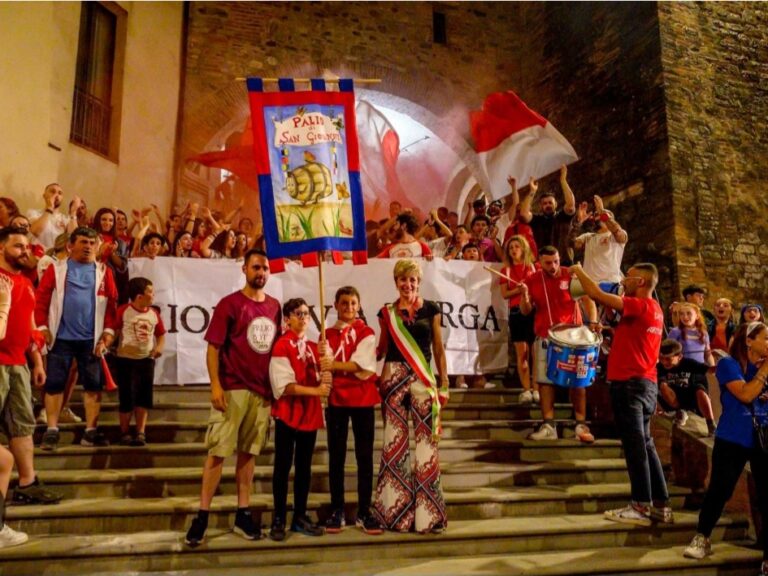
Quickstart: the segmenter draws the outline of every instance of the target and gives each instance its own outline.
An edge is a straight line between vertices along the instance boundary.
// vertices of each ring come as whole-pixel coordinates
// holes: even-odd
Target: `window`
[[[119,136],[120,103],[121,97],[126,12],[114,3],[86,1],[82,3],[70,140],[75,143],[116,161]]]
[[[433,10],[433,43],[444,45],[447,44],[446,15],[447,14]]]

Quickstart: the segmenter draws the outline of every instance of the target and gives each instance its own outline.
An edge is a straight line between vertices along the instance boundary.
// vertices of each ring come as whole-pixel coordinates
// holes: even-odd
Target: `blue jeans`
[[[620,436],[631,483],[631,498],[634,503],[666,505],[669,497],[662,466],[650,433],[650,419],[655,410],[658,390],[657,384],[647,379],[637,378],[632,380],[610,382],[611,397],[615,420]]]

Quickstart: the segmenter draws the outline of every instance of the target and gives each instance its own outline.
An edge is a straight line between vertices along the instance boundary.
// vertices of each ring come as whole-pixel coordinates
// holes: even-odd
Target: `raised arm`
[[[606,226],[616,240],[620,244],[624,244],[628,241],[628,236],[626,232],[616,221],[610,211],[606,211],[601,198],[598,195],[594,195],[595,210],[601,219],[605,219]]]
[[[575,197],[567,181],[567,169],[566,165],[562,165],[560,172],[560,184],[565,199],[563,210],[566,214],[571,215],[575,213],[576,206]]]
[[[617,295],[604,292],[583,270],[580,264],[576,263],[569,267],[569,271],[575,275],[579,280],[585,293],[593,300],[618,311],[623,311],[623,299]]]
[[[531,210],[531,204],[538,190],[538,182],[531,176],[529,183],[529,191],[525,198],[522,202],[520,208],[520,219],[526,223],[530,222],[533,216]]]

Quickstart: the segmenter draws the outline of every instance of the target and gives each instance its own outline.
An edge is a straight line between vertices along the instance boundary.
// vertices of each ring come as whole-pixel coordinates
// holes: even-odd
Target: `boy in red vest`
[[[358,476],[358,512],[355,524],[366,534],[380,534],[384,531],[370,511],[373,476],[373,451],[375,424],[374,406],[382,402],[377,387],[376,364],[376,344],[374,331],[358,315],[360,308],[360,295],[356,288],[347,285],[336,292],[334,306],[337,312],[337,323],[325,331],[330,354],[326,355],[321,342],[321,369],[333,372],[333,386],[329,399],[326,414],[329,455],[329,472],[332,512],[326,523],[326,532],[339,533],[345,527],[344,504],[344,475],[349,421],[351,420],[354,437]]]
[[[270,363],[269,373],[274,399],[272,414],[275,421],[275,453],[273,479],[274,515],[269,538],[281,542],[286,536],[285,526],[289,475],[292,464],[295,464],[294,487],[294,513],[290,531],[313,536],[322,536],[325,530],[310,519],[306,512],[311,479],[311,462],[318,429],[323,427],[321,397],[327,397],[331,389],[331,372],[320,373],[319,355],[317,345],[307,340],[305,335],[310,319],[309,308],[303,299],[295,298],[287,301],[283,306],[283,315],[287,329],[275,344]]]

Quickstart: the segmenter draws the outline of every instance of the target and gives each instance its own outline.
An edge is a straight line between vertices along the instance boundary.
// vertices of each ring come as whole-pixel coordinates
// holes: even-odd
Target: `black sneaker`
[[[330,534],[340,533],[346,525],[343,509],[339,508],[334,510],[326,521],[325,526],[326,531]]]
[[[95,447],[102,447],[109,446],[109,442],[104,434],[95,429],[91,430],[87,430],[84,434],[82,438],[80,443],[82,446]]]
[[[199,545],[204,541],[207,530],[207,522],[202,521],[199,517],[195,517],[185,537],[185,544],[191,547],[195,547]]]
[[[311,520],[306,514],[298,517],[294,517],[290,528],[292,532],[295,532],[310,536],[322,536],[325,532],[324,528],[313,522]]]
[[[261,536],[261,528],[254,523],[250,509],[245,511],[238,511],[236,514],[233,532],[238,535],[248,540],[258,540]]]
[[[358,516],[355,523],[357,527],[361,529],[365,533],[369,535],[381,535],[384,531],[378,520],[369,512]]]
[[[130,441],[130,446],[137,447],[144,447],[147,443],[146,437],[145,433],[137,433],[135,437]]]
[[[279,517],[275,517],[272,523],[271,528],[269,534],[270,539],[274,541],[282,541],[285,539],[286,535],[285,521]]]
[[[36,476],[34,481],[31,485],[24,487],[17,486],[14,490],[12,501],[17,504],[41,504],[46,505],[58,503],[62,499],[62,495],[47,489]]]
[[[47,430],[43,435],[41,443],[41,449],[47,451],[54,451],[57,449],[59,441],[59,430]]]

